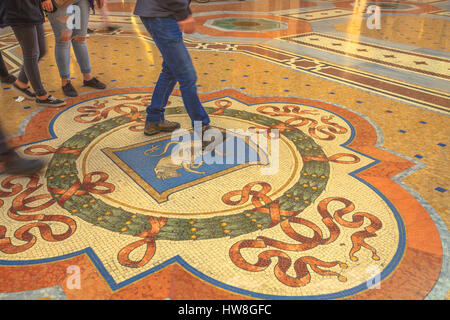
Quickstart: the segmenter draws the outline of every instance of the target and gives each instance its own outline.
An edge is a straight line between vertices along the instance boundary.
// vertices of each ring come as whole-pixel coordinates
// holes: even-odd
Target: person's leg
[[[41,56],[40,51],[40,41],[39,36],[40,29],[36,26],[15,26],[13,30],[21,48],[23,53],[23,66],[15,85],[22,89],[26,89],[28,86],[28,82],[30,82],[36,96],[40,99],[46,99],[48,95],[42,84],[38,66],[38,62]]]
[[[41,80],[38,63],[41,58],[46,54],[46,48],[43,24],[35,26],[27,26],[13,27],[13,30],[18,41],[22,49],[23,57],[23,67],[16,82],[13,84],[13,88],[30,99],[36,99],[36,103],[39,105],[51,107],[60,107],[67,104],[63,101],[55,98],[48,94],[44,88]],[[28,82],[30,82],[35,92],[35,94],[28,89]]]
[[[6,143],[6,141],[5,137],[3,133],[3,131],[0,127],[0,155],[8,153],[9,149]]]
[[[81,71],[85,80],[90,80],[92,77],[92,73],[88,49],[86,43],[86,36],[90,13],[89,0],[81,0],[74,3],[76,5],[80,8],[80,29],[73,29],[73,34],[72,43],[75,55]]]
[[[147,117],[146,122],[151,123],[159,123],[165,120],[164,116],[165,108],[168,102],[168,100],[177,82],[175,78],[165,62],[163,60],[162,69],[152,96],[152,100],[150,106],[147,107]]]
[[[101,11],[102,18],[105,26],[108,31],[113,31],[118,29],[118,27],[112,25],[111,20],[109,16],[110,15],[107,6],[107,0],[105,0],[104,3],[104,4],[100,11]]]
[[[0,53],[0,77],[4,78],[5,77],[9,75],[9,73],[7,69],[6,65],[3,59],[1,52]]]
[[[3,83],[11,84],[15,82],[17,80],[15,76],[11,74],[9,74],[9,72],[3,59],[2,56],[1,51],[0,54],[0,82]]]
[[[161,86],[169,90],[174,89],[170,80],[174,79],[179,82],[184,104],[192,123],[196,122],[200,122],[204,125],[208,125],[210,121],[209,117],[202,105],[198,96],[196,84],[197,79],[196,72],[189,54],[183,40],[181,31],[175,19],[170,18],[141,18],[145,26],[150,33],[162,55],[167,70],[162,73],[163,77]],[[163,110],[164,106],[162,103],[168,103],[164,100],[168,92],[161,91],[161,97],[155,97],[155,93],[152,95],[161,103],[158,105],[154,104],[153,108]]]
[[[84,85],[97,89],[105,89],[106,85],[102,83],[92,75],[92,72],[88,48],[86,42],[86,38],[88,26],[90,15],[90,6],[88,0],[79,0],[73,4],[76,5],[80,8],[80,28],[74,29],[73,32],[72,44],[77,61],[79,65],[81,71],[83,75]]]
[[[73,30],[69,30],[66,20],[70,14],[68,11],[74,7],[68,6],[70,7],[63,7],[59,8],[54,12],[48,14],[48,18],[51,24],[55,38],[55,58],[58,68],[61,79],[61,83],[63,87],[70,82],[70,52],[71,42],[73,34]]]

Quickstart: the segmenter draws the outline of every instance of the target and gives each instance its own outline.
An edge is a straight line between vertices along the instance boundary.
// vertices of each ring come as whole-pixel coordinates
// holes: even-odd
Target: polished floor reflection
[[[198,92],[215,128],[222,130],[278,130],[280,136],[275,153],[268,145],[255,153],[255,161],[177,166],[170,162],[170,134],[144,136],[145,107],[149,104],[161,67],[161,55],[137,16],[132,15],[135,1],[110,0],[108,6],[114,30],[105,28],[101,14],[91,15],[88,44],[95,75],[109,86],[106,90],[96,91],[82,86],[83,80],[76,64],[72,64],[72,82],[81,95],[66,100],[66,108],[44,108],[22,98],[7,83],[0,86],[1,123],[10,143],[23,157],[44,159],[46,167],[39,175],[0,175],[0,299],[442,299],[448,299],[449,192],[450,30],[449,1],[421,0],[399,1],[331,1],[263,0],[191,2],[198,32],[184,37],[198,74]],[[40,63],[43,82],[53,96],[64,97],[53,52],[55,44],[49,23],[45,24],[49,52]],[[2,29],[0,35],[0,49],[10,72],[16,75],[22,63],[21,50],[10,30]],[[180,122],[184,130],[191,127],[177,86],[167,105],[167,119]],[[275,173],[264,174],[267,160],[278,167]],[[248,152],[257,142],[240,137]]]

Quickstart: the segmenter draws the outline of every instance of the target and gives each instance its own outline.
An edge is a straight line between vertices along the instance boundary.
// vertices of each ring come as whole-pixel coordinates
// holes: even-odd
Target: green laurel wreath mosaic
[[[237,214],[197,219],[175,218],[169,217],[167,222],[160,230],[155,240],[172,240],[179,241],[196,239],[197,240],[239,236],[269,227],[271,222],[270,214],[248,210]],[[119,207],[114,207],[89,194],[87,195],[74,195],[64,202],[64,209],[74,216],[94,225],[111,231],[134,236],[149,230],[151,226],[147,215],[129,212]],[[278,199],[282,219],[287,219],[287,216],[283,216],[282,211],[302,211],[317,199],[325,188],[329,178],[330,167],[328,161],[321,161],[311,160],[304,163],[298,181]],[[78,180],[78,173],[76,162],[80,155],[67,153],[61,154],[55,153],[50,161],[46,175],[48,188],[53,198],[57,200],[61,195],[50,191],[54,189],[62,189],[66,190],[73,186]],[[63,143],[59,148],[69,148],[73,150],[84,149],[99,136],[117,127],[131,122],[129,117],[119,116],[93,125],[86,129],[79,132]],[[314,140],[300,130],[293,128],[280,133],[294,143],[301,155],[313,157],[325,154],[320,146],[316,144]],[[247,120],[263,126],[276,125],[283,122],[265,116],[237,110],[228,109],[224,109],[224,116]],[[172,107],[166,110],[167,115],[185,113],[184,108]],[[209,113],[215,112],[215,108],[209,107],[205,110]],[[270,208],[268,203],[261,208]]]

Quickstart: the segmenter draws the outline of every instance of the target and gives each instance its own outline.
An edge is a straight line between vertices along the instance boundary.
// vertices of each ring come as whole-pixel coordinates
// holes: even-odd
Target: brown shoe
[[[215,139],[212,141],[207,141],[203,140],[203,136],[206,131],[212,129],[210,125],[203,125],[202,128],[202,151],[206,151],[205,150],[210,144],[211,148],[215,148],[226,140],[226,135],[224,131],[218,130],[221,132],[222,136],[222,141],[216,141]]]
[[[145,126],[144,134],[147,135],[153,135],[162,132],[171,132],[179,128],[180,128],[180,124],[176,122],[172,122],[167,120],[162,121],[164,122],[156,123],[146,123]]]

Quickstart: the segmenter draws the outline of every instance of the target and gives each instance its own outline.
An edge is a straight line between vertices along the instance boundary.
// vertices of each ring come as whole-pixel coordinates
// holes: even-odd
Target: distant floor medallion
[[[280,21],[272,20],[264,18],[247,18],[233,17],[231,18],[220,18],[212,20],[208,20],[204,25],[207,26],[224,31],[256,32],[265,32],[279,30],[284,30],[288,28],[287,23]]]

